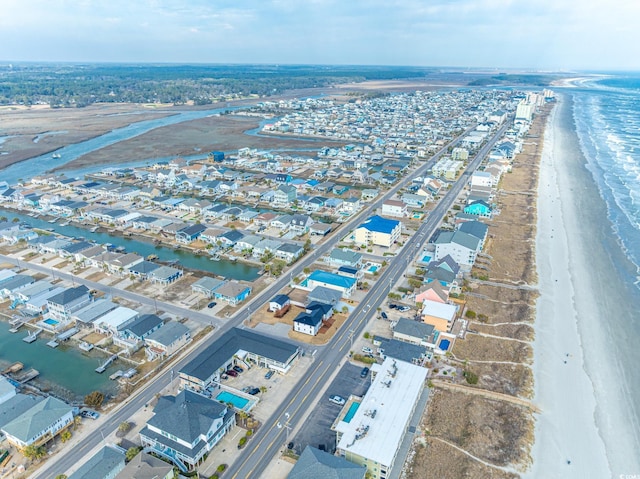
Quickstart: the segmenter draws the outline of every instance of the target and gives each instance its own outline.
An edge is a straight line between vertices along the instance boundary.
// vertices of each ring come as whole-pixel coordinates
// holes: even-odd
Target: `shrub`
[[[216,470],[218,471],[216,472],[224,472],[222,471],[226,470],[227,466],[226,464],[222,464],[218,466]]]
[[[476,318],[476,314],[475,312],[471,310],[467,310],[465,313],[465,316],[470,319],[474,319]]]
[[[479,380],[478,375],[472,372],[472,371],[464,370],[463,375],[468,383],[473,385],[477,384]]]
[[[370,338],[370,334],[369,332],[365,332],[363,335],[363,336],[365,339],[369,339]]]

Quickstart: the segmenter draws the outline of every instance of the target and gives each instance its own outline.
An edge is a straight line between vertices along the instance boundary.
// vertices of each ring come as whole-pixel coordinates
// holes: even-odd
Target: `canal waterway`
[[[29,344],[23,341],[29,331],[25,326],[16,333],[9,333],[10,325],[4,321],[0,321],[0,370],[3,370],[18,360],[25,365],[23,371],[33,368],[39,371],[40,375],[37,379],[28,382],[44,391],[49,391],[59,397],[71,402],[82,401],[83,397],[93,391],[99,391],[106,395],[113,395],[117,393],[118,383],[109,379],[109,376],[119,369],[128,369],[131,365],[116,361],[102,374],[95,373],[95,369],[106,359],[106,355],[99,352],[93,351],[86,353],[74,347],[63,344],[54,349],[45,344],[51,337],[41,333],[35,342]]]
[[[52,224],[47,221],[9,210],[0,209],[0,214],[7,217],[9,221],[17,218],[33,227],[41,229],[52,229],[57,233],[70,237],[83,237],[87,240],[102,244],[109,243],[117,247],[122,246],[129,252],[138,254],[144,257],[151,255],[157,255],[159,260],[168,262],[177,261],[183,267],[211,273],[224,278],[251,281],[259,277],[259,268],[240,262],[235,263],[222,259],[215,261],[210,260],[208,255],[196,255],[186,250],[180,249],[176,250],[137,240],[132,237],[113,236],[105,233],[95,232],[75,226],[71,224],[66,226],[56,223]]]

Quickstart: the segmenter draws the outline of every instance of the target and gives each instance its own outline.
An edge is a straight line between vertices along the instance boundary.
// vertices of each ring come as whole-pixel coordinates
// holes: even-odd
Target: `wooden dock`
[[[118,357],[117,355],[113,355],[105,361],[102,365],[95,369],[95,372],[102,374],[112,362],[116,360]]]
[[[54,340],[52,340],[46,343],[47,345],[48,346],[55,349],[56,348],[59,346],[59,343]]]
[[[33,368],[31,368],[19,376],[15,377],[15,381],[19,382],[20,384],[24,384],[29,381],[39,376],[39,371]]]

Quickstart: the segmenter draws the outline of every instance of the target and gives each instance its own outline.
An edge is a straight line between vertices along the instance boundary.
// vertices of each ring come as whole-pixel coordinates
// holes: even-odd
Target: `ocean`
[[[579,151],[567,151],[567,161],[575,161],[572,173],[576,175],[570,182],[576,218],[569,218],[576,226],[574,241],[584,243],[585,254],[576,253],[577,260],[581,260],[590,280],[574,280],[578,328],[584,356],[584,368],[593,385],[596,404],[594,420],[605,449],[611,476],[633,475],[640,478],[640,291],[640,76],[617,76],[583,82],[575,89],[564,90],[572,109],[565,119],[567,130],[574,129]]]

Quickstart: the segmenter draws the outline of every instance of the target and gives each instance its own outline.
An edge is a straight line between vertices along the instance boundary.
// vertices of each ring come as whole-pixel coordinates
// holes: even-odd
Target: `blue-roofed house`
[[[401,232],[401,222],[396,220],[387,219],[374,215],[357,227],[354,233],[354,238],[357,243],[366,245],[370,244],[389,247],[399,239]]]
[[[311,289],[320,286],[336,290],[341,292],[343,297],[347,298],[351,296],[355,290],[357,281],[356,279],[320,270],[314,270],[309,276],[306,281],[306,286]]]

